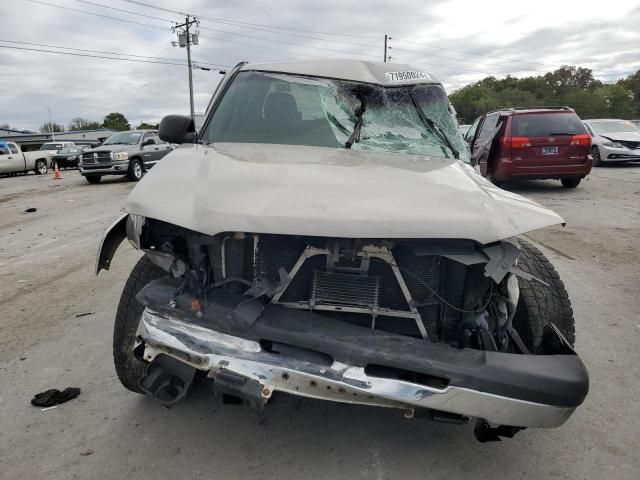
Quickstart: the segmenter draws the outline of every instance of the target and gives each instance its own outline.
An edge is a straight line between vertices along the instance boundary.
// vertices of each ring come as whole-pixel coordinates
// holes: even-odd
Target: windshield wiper
[[[353,131],[348,139],[345,144],[345,149],[350,149],[354,142],[360,142],[360,133],[363,123],[363,116],[366,110],[366,106],[363,100],[361,98],[361,105],[357,108],[355,112],[356,120]]]
[[[449,139],[440,127],[431,119],[426,115],[418,103],[415,99],[412,93],[408,93],[411,99],[413,104],[417,111],[419,117],[436,135],[451,151],[456,159],[459,159],[459,153],[455,147],[454,147]]]
[[[572,133],[566,132],[563,132],[559,133],[550,133],[547,135],[554,136],[563,136],[567,135],[567,136],[571,135],[571,136],[576,134]]]

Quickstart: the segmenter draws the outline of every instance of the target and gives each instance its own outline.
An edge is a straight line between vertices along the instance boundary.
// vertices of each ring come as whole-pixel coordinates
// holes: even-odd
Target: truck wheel
[[[36,161],[35,168],[34,170],[36,174],[41,175],[41,174],[45,174],[48,172],[48,168],[45,160],[40,159]]]
[[[593,166],[596,167],[602,167],[603,163],[599,150],[597,146],[593,146],[591,150],[591,152],[593,160]]]
[[[136,264],[127,280],[120,299],[115,320],[113,340],[113,353],[115,369],[118,377],[123,386],[129,390],[138,393],[143,393],[138,384],[144,372],[145,363],[135,358],[133,349],[136,339],[136,333],[144,307],[135,298],[138,292],[149,282],[164,276],[166,272],[151,262],[145,255]]]
[[[581,180],[581,178],[562,178],[561,181],[563,187],[568,188],[575,188],[580,184]]]
[[[575,340],[575,324],[572,307],[564,284],[551,263],[540,250],[527,241],[519,240],[522,253],[518,261],[518,267],[546,283],[546,286],[535,280],[528,281],[518,277],[520,292],[520,296],[513,325],[528,348],[534,353],[540,352],[544,326],[549,323],[553,323],[563,334],[573,347]]]
[[[142,163],[139,159],[135,158],[130,160],[128,171],[128,178],[132,181],[139,181],[142,177],[143,174]]]
[[[98,175],[97,175],[84,176],[88,183],[93,184],[97,184],[101,182],[101,180],[102,176]]]

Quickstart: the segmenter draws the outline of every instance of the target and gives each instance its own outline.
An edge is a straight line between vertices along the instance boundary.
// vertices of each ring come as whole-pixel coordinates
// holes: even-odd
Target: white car
[[[640,161],[640,129],[632,121],[615,119],[592,119],[583,121],[592,137],[592,153],[594,166],[601,166],[606,163],[613,162],[619,162]]]
[[[49,142],[44,144],[40,147],[39,151],[49,155],[54,155],[64,148],[70,148],[75,146],[74,142]]]

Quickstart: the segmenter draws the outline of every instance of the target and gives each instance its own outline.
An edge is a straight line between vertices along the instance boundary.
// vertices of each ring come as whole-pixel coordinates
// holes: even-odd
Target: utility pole
[[[49,104],[48,108],[49,118],[49,122],[50,132],[52,136],[52,140],[55,141],[55,135],[53,127],[52,118],[51,108]]]
[[[387,60],[387,46],[388,36],[389,35],[385,34],[384,39],[384,61],[386,64]]]
[[[191,33],[190,29],[194,24],[199,26],[199,21],[194,17],[187,16],[185,19],[185,23],[177,25],[171,28],[174,34],[177,30],[178,42],[172,42],[173,47],[178,46],[181,48],[186,48],[188,65],[189,85],[190,112],[191,118],[195,121],[194,103],[193,94],[193,86],[191,54],[191,45],[199,45],[199,32]]]

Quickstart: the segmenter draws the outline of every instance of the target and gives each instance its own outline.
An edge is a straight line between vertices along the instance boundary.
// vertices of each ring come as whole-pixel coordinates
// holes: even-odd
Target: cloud
[[[621,0],[604,13],[598,9],[580,8],[577,13],[563,3],[557,10],[532,9],[528,4],[511,4],[508,10],[492,7],[490,2],[471,4],[457,0],[420,1],[410,0],[357,2],[306,0],[215,2],[196,0],[180,2],[146,0],[166,8],[187,11],[206,17],[261,24],[250,30],[202,18],[200,45],[193,48],[194,60],[232,66],[242,60],[257,61],[307,59],[332,57],[382,60],[384,33],[390,34],[391,55],[399,62],[410,63],[435,73],[449,90],[486,76],[541,74],[563,63],[590,67],[598,74],[614,78],[616,74],[640,68],[635,46],[640,44],[640,7],[634,7],[634,2]],[[189,112],[187,66],[129,62],[0,48],[0,91],[0,122],[19,128],[36,129],[48,119],[47,106],[51,106],[55,121],[66,124],[75,116],[99,121],[108,113],[119,110],[135,125],[142,121],[157,122],[164,114]],[[156,28],[103,18],[21,0],[0,2],[0,13],[4,21],[0,39],[175,59],[176,64],[186,62],[186,51],[170,46],[175,37],[166,22],[93,6],[74,0],[45,0],[60,6],[152,25]],[[196,110],[203,111],[221,77],[216,71],[193,71]],[[121,1],[92,0],[97,3],[167,19],[180,20],[180,16]],[[340,32],[346,36],[333,36],[315,32]],[[278,27],[290,27],[286,36]],[[99,54],[75,51],[86,56]]]

